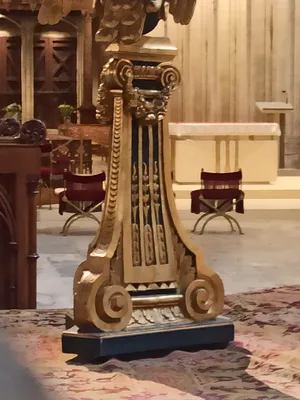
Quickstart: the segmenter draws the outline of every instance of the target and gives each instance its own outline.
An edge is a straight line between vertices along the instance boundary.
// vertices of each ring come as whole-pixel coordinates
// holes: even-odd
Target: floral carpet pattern
[[[277,400],[300,399],[300,286],[273,289],[260,292],[241,294],[227,297],[225,312],[235,323],[236,334],[234,344],[223,350],[208,350],[191,353],[178,351],[161,358],[123,362],[113,359],[101,365],[95,364],[79,364],[72,356],[61,354],[61,334],[64,327],[65,311],[0,311],[0,328],[5,331],[18,358],[27,364],[37,376],[47,390],[60,400],[201,400]]]

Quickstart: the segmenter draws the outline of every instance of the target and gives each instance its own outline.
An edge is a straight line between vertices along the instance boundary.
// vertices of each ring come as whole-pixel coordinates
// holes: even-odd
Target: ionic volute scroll
[[[181,78],[179,70],[171,64],[167,63],[161,63],[156,66],[148,67],[137,66],[128,60],[124,59],[111,59],[104,67],[100,77],[100,83],[98,93],[97,118],[101,124],[111,124],[113,112],[111,90],[116,89],[122,89],[124,93],[124,102],[126,106],[142,124],[153,125],[162,120],[166,115],[169,102],[174,90],[178,88],[181,82]],[[135,82],[150,80],[160,82],[160,88],[148,90],[140,88]]]
[[[114,107],[113,106],[113,96],[111,92],[113,90],[120,90],[126,91],[128,85],[132,85],[132,69],[133,65],[130,61],[122,59],[114,59],[112,58],[105,64],[101,73],[100,78],[100,84],[98,90],[98,95],[96,113],[96,117],[99,123],[108,125],[112,123]]]

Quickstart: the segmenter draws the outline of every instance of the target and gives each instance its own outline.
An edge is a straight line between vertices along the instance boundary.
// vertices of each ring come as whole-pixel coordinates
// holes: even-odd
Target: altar
[[[279,125],[275,123],[170,123],[169,128],[172,147],[172,168],[174,176],[174,181],[179,184],[192,184],[199,183],[201,169],[211,172],[228,172],[242,169],[243,173],[243,182],[252,183],[270,183],[276,181],[278,169],[279,145],[279,138],[281,134]]]

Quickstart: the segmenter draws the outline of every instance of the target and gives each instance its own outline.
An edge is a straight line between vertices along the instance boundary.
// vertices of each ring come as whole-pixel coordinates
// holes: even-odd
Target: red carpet
[[[48,391],[56,394],[59,400],[189,400],[197,399],[214,400],[275,400],[300,399],[300,286],[274,289],[261,292],[236,295],[227,297],[226,313],[234,320],[236,329],[236,342],[225,350],[211,351],[202,351],[195,353],[175,352],[164,358],[124,362],[112,360],[102,365],[78,365],[71,361],[73,357],[62,354],[60,348],[60,336],[63,329],[64,319],[64,311],[0,311],[0,327],[4,328],[12,346],[22,361],[27,363],[44,385]]]

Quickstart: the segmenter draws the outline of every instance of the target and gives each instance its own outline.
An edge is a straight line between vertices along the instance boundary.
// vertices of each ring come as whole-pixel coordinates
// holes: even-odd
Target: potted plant
[[[71,116],[76,112],[75,108],[71,105],[66,104],[62,104],[58,106],[58,108],[65,124],[70,124],[71,122]]]
[[[21,113],[22,109],[21,105],[20,105],[16,103],[12,103],[2,109],[5,113],[4,118],[13,118],[17,120],[21,120]]]

